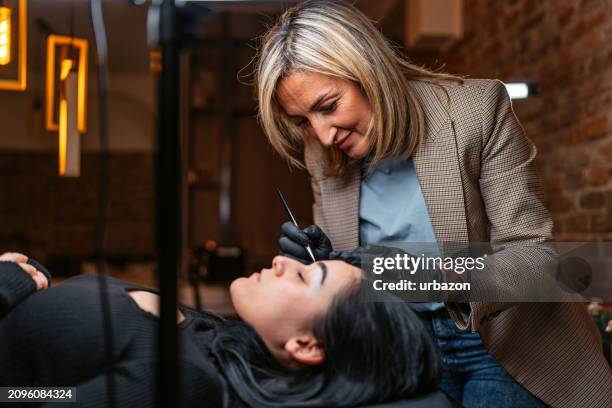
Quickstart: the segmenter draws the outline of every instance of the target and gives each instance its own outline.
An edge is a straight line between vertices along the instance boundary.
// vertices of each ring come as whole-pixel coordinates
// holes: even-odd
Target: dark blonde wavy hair
[[[258,119],[273,148],[291,165],[303,168],[303,144],[313,138],[306,137],[303,129],[291,122],[276,98],[277,84],[292,72],[301,70],[314,72],[351,81],[357,84],[369,101],[372,112],[372,118],[365,136],[369,143],[370,170],[374,168],[380,159],[391,156],[410,157],[424,136],[424,115],[419,100],[409,83],[412,79],[436,83],[446,80],[462,82],[462,78],[444,73],[437,73],[413,64],[398,52],[368,18],[354,6],[343,1],[308,0],[286,10],[264,36],[258,50],[256,61],[255,81],[258,101]],[[342,176],[347,168],[357,163],[335,146],[327,150],[328,166],[324,174],[331,177]]]

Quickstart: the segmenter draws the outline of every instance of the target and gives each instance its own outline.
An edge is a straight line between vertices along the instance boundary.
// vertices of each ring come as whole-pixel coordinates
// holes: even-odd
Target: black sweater
[[[57,286],[38,292],[32,278],[16,264],[9,262],[0,262],[0,368],[0,386],[76,386],[76,403],[70,406],[107,407],[103,322],[97,276],[82,275],[69,279]],[[125,289],[137,289],[158,293],[153,290],[107,277],[113,327],[114,349],[113,369],[118,407],[154,407],[157,333],[159,321],[157,317],[141,309],[127,293]],[[183,407],[215,407],[221,405],[221,393],[220,375],[211,359],[209,346],[216,327],[223,323],[222,317],[180,305],[186,319],[178,325],[180,336],[181,354],[180,363]],[[55,407],[56,403],[46,403],[44,407]],[[65,407],[61,402],[57,407]]]

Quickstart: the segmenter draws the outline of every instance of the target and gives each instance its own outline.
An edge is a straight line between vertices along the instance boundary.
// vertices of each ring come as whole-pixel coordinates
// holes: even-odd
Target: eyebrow
[[[328,98],[330,94],[332,94],[334,90],[330,89],[324,93],[319,96],[312,104],[309,109],[310,112],[315,111],[320,108],[320,106],[326,98]],[[303,116],[299,115],[287,115],[291,118],[300,118]]]
[[[316,265],[320,267],[322,271],[322,274],[321,285],[323,285],[325,280],[327,276],[328,269],[326,265],[325,264],[321,262],[317,262]]]
[[[310,109],[310,111],[314,111],[319,108],[322,103],[332,92],[332,90],[328,90],[328,91],[318,97],[311,106]]]

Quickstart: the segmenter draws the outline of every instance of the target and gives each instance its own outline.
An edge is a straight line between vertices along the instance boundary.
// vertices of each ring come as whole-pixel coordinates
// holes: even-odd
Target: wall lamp
[[[59,133],[59,176],[78,177],[80,173],[80,136],[87,131],[87,110],[88,42],[84,39],[51,34],[47,38],[46,98],[46,130]]]
[[[11,79],[0,78],[0,90],[25,91],[27,82],[27,4],[26,0],[0,0],[0,73],[7,72],[11,75],[16,74],[16,79]],[[18,8],[15,10],[13,3],[18,1]],[[17,47],[14,46],[16,41]]]

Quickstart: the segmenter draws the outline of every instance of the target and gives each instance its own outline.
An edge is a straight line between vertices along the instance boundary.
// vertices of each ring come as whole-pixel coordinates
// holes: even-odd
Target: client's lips
[[[351,136],[353,132],[351,131],[346,135],[336,142],[336,145],[343,150],[350,146],[351,142],[351,140],[350,136]]]

